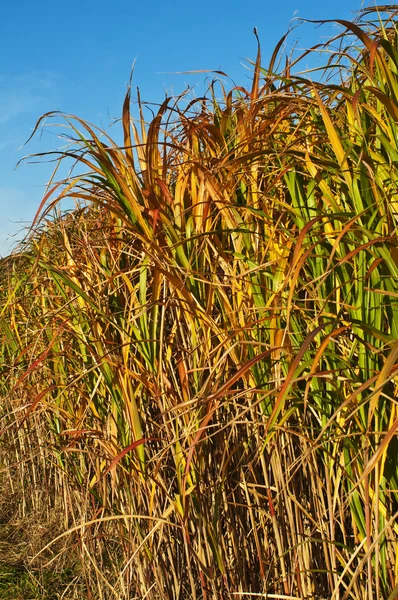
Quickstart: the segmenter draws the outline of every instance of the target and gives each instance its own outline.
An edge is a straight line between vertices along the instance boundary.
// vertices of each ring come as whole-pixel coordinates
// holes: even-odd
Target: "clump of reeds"
[[[83,560],[92,598],[211,599],[246,597],[257,593],[269,598],[394,599],[398,585],[397,536],[397,428],[398,322],[397,175],[398,65],[397,6],[383,7],[382,19],[371,9],[356,23],[339,22],[346,31],[325,46],[331,57],[318,82],[294,73],[298,61],[277,72],[279,44],[267,69],[262,67],[259,50],[250,90],[212,85],[207,96],[196,100],[167,99],[148,124],[140,101],[138,119],[131,119],[129,89],[122,112],[123,146],[115,144],[108,134],[75,117],[64,117],[72,145],[58,157],[78,163],[79,173],[51,186],[39,210],[38,227],[20,251],[2,262],[2,432],[13,449],[2,461],[5,470],[18,466],[30,500],[44,484],[50,504],[61,499],[64,534]],[[73,198],[79,205],[75,212],[49,220],[49,210],[64,198]]]

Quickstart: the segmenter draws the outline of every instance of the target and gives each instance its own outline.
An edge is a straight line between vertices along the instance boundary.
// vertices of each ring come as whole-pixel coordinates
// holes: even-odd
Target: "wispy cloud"
[[[15,122],[22,116],[47,110],[56,104],[59,91],[60,82],[62,78],[58,75],[54,73],[41,73],[38,71],[32,71],[10,77],[0,73],[0,127],[7,125],[10,126],[13,121]]]

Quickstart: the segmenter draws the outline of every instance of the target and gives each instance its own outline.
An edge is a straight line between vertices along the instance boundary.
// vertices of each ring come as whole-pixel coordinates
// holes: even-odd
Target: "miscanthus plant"
[[[326,598],[334,600],[395,598],[398,593],[397,515],[398,507],[397,429],[398,323],[398,136],[398,63],[397,6],[364,12],[356,23],[339,22],[344,32],[322,48],[326,63],[319,74],[299,73],[299,62],[292,59],[278,68],[282,40],[265,69],[258,51],[250,90],[214,82],[203,99],[167,98],[147,123],[145,104],[138,100],[138,118],[132,119],[129,89],[122,110],[123,144],[117,144],[103,131],[75,117],[62,116],[70,146],[54,155],[76,166],[67,179],[50,184],[30,236],[18,251],[1,263],[1,419],[4,478],[20,490],[21,511],[56,509],[59,529],[30,557],[47,569],[70,552],[79,557],[89,598],[114,599]],[[64,198],[76,200],[76,209],[63,216],[53,211]]]

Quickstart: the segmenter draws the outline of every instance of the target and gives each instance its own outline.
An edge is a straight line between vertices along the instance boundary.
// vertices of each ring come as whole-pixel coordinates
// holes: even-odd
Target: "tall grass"
[[[145,104],[139,101],[137,119],[131,118],[129,89],[122,109],[123,146],[116,144],[107,133],[75,117],[62,116],[71,145],[55,157],[79,165],[66,180],[51,184],[39,210],[34,230],[19,251],[2,261],[1,304],[2,423],[3,475],[21,490],[21,512],[58,510],[59,530],[37,554],[49,566],[73,550],[83,564],[82,574],[90,598],[211,599],[261,596],[265,598],[394,599],[398,593],[397,515],[398,505],[397,433],[398,319],[397,177],[398,64],[397,6],[365,11],[355,23],[339,22],[345,31],[322,48],[330,59],[316,82],[298,70],[299,61],[288,60],[285,68],[277,69],[282,42],[264,69],[259,49],[250,90],[213,83],[204,99],[167,98],[148,123]],[[50,211],[65,197],[76,201],[76,210],[64,216]],[[45,120],[59,120],[60,114],[48,114]]]

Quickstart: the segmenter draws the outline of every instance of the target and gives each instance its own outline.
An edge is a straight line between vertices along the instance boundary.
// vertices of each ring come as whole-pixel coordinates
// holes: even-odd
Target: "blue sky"
[[[237,85],[247,85],[249,73],[244,59],[255,59],[256,45],[252,30],[257,26],[262,47],[263,64],[267,64],[273,49],[295,17],[311,19],[351,19],[361,6],[360,0],[340,0],[316,2],[312,0],[204,0],[198,3],[176,0],[170,2],[134,0],[70,0],[62,3],[46,0],[8,0],[3,3],[0,25],[0,188],[0,255],[6,254],[22,234],[12,237],[31,221],[39,205],[52,170],[51,164],[22,164],[15,170],[16,163],[25,155],[61,146],[54,132],[44,131],[22,148],[40,115],[50,110],[58,110],[84,118],[97,125],[108,127],[120,114],[132,63],[136,59],[132,86],[139,86],[143,100],[158,102],[164,98],[165,92],[180,92],[188,85],[203,84],[206,75],[177,75],[172,73],[202,69],[222,70],[230,75]],[[300,47],[306,47],[327,38],[331,30],[308,25],[294,31],[290,38],[291,45],[297,40]]]

